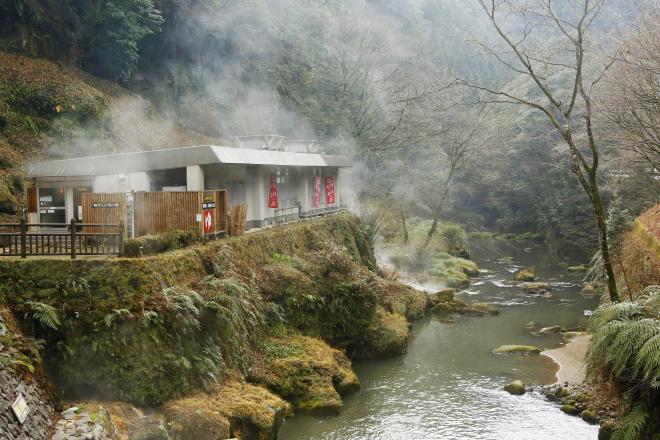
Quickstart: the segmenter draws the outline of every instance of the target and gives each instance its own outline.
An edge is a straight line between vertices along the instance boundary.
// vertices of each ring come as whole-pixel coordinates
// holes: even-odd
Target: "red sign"
[[[203,220],[203,233],[205,234],[209,234],[214,232],[213,219],[213,211],[211,210],[206,210],[204,211]]]
[[[277,183],[275,175],[271,175],[270,182],[269,194],[268,199],[268,208],[279,208],[278,194]]]
[[[313,208],[319,208],[320,204],[321,181],[321,176],[315,176],[314,179],[314,183],[313,204]]]
[[[327,176],[325,180],[325,188],[326,204],[334,204],[335,202],[335,185],[334,176]]]

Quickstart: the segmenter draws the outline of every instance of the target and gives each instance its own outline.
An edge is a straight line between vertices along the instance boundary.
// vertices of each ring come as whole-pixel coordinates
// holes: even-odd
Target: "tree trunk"
[[[432,225],[427,233],[427,235],[422,247],[422,249],[425,249],[429,244],[433,236],[437,229],[437,227],[439,220],[439,209],[437,209],[433,219]]]
[[[427,234],[425,241],[422,246],[422,249],[424,249],[429,245],[431,240],[437,229],[438,224],[441,211],[445,201],[449,194],[450,186],[452,181],[453,175],[456,169],[456,165],[452,163],[452,167],[450,170],[447,178],[445,182],[444,189],[438,204],[434,211],[434,215],[432,224]]]
[[[603,260],[607,281],[610,300],[614,303],[620,301],[620,297],[618,292],[609,245],[609,235],[607,229],[607,223],[605,211],[596,180],[595,173],[590,173],[591,197],[594,205],[599,235],[600,249]]]
[[[400,211],[400,215],[403,233],[404,245],[407,245],[409,240],[409,231],[408,233],[406,214],[403,208],[401,208]]]

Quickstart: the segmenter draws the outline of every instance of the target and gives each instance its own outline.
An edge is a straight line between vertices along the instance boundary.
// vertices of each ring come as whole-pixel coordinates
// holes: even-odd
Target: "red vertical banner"
[[[206,234],[210,234],[214,232],[214,227],[213,210],[204,210],[203,217],[203,233]]]
[[[335,202],[335,183],[334,176],[327,176],[325,180],[325,190],[326,204],[334,204]]]
[[[316,208],[315,209],[320,207],[320,203],[321,183],[321,176],[314,176],[314,183],[313,204],[313,208]]]
[[[279,206],[278,193],[276,177],[273,173],[270,179],[270,184],[268,200],[268,208],[278,208]]]

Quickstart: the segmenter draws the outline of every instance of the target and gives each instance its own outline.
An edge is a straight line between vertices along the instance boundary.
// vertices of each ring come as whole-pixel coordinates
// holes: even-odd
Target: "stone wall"
[[[0,370],[0,440],[47,440],[52,423],[53,408],[46,398],[45,394],[37,382],[28,383],[9,369]],[[11,405],[19,393],[23,395],[30,410],[24,424],[20,424],[11,409]]]

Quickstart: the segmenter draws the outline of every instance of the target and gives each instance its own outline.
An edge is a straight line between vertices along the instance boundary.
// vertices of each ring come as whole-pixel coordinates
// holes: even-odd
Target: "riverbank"
[[[586,378],[586,367],[585,358],[591,339],[591,335],[579,335],[572,339],[565,345],[558,348],[544,351],[541,354],[550,358],[559,366],[558,370],[556,374],[557,383],[564,383],[575,384],[583,382]]]

